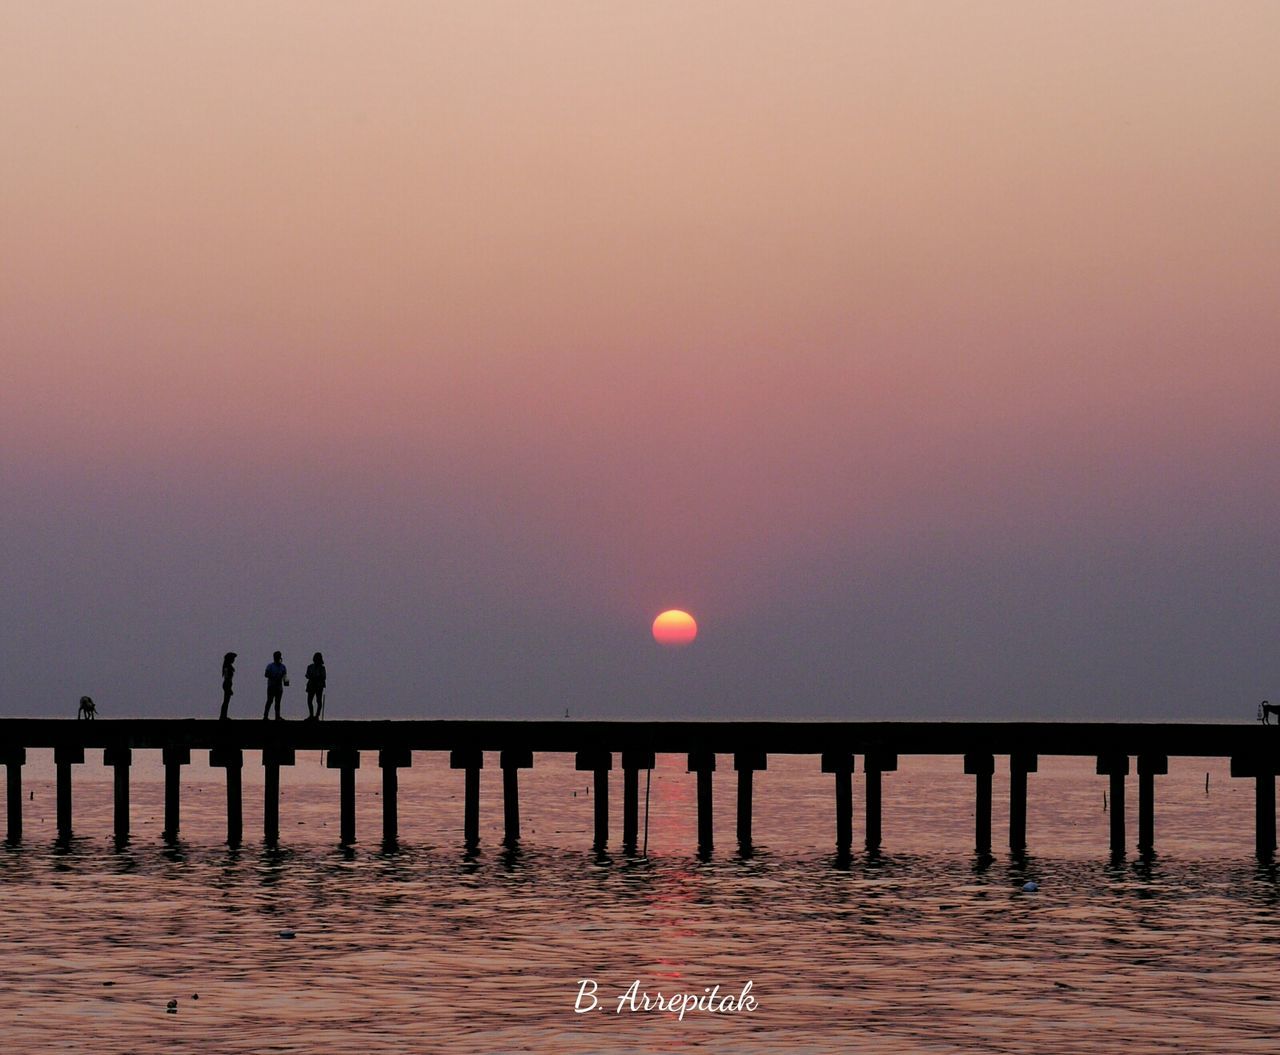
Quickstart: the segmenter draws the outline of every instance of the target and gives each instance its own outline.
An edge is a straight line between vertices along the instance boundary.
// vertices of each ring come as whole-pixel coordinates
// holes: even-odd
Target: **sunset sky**
[[[67,714],[87,692],[104,714],[217,715],[222,653],[240,653],[234,717],[258,717],[274,648],[297,675],[317,648],[329,659],[331,717],[374,715],[1030,716],[1250,718],[1260,698],[1280,698],[1280,3],[866,3],[690,2],[78,3],[10,0],[0,18],[0,714]],[[693,613],[699,638],[684,650],[656,646],[649,624],[668,607]],[[284,711],[303,713],[299,677]]]

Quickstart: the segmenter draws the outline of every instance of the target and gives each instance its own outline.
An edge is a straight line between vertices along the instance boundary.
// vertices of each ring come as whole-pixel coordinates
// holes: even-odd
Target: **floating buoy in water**
[[[1022,890],[1024,892],[1037,892],[1039,888],[1037,883],[1034,881],[1028,881],[1023,885]]]
[[[166,1006],[166,1012],[176,1015],[178,1003],[176,999],[170,999]]]
[[[295,936],[295,932],[290,929],[286,929],[279,931],[278,936],[283,939],[293,939]]]

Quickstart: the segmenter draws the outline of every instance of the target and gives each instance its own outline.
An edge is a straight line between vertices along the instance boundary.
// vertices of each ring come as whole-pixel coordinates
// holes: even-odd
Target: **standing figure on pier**
[[[326,673],[323,657],[320,652],[316,652],[313,657],[313,661],[306,669],[306,699],[308,710],[308,720],[323,718],[324,696],[326,681]],[[313,700],[316,704],[313,711]]]
[[[223,698],[220,715],[221,720],[228,720],[228,708],[230,699],[233,694],[233,680],[235,672],[234,661],[237,657],[237,653],[227,652],[222,663],[222,682]]]
[[[286,667],[282,662],[282,653],[277,651],[273,653],[273,662],[267,665],[264,676],[267,680],[267,701],[264,710],[264,720],[268,718],[273,702],[275,706],[275,716],[277,720],[281,719],[281,704],[283,688],[289,684]]]

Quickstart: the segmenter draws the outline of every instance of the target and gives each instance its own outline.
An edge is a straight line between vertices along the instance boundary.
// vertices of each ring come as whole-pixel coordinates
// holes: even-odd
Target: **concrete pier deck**
[[[341,748],[370,751],[393,746],[415,751],[500,750],[516,748],[540,752],[648,750],[660,753],[720,753],[815,754],[844,750],[858,755],[880,750],[900,754],[1030,753],[1048,755],[1162,754],[1169,756],[1230,757],[1239,756],[1280,757],[1280,731],[1254,723],[911,721],[522,720],[518,719],[281,721],[246,718],[233,720],[125,718],[88,721],[41,718],[0,718],[0,748],[110,747],[211,749],[229,745],[248,751],[285,745],[298,750]]]

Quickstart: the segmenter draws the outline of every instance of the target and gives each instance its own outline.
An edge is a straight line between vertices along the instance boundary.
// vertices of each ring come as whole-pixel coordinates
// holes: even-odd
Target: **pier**
[[[520,842],[519,771],[533,767],[535,753],[573,754],[576,769],[593,774],[593,849],[609,847],[609,788],[616,757],[623,773],[623,853],[637,851],[640,772],[654,769],[657,754],[683,755],[696,788],[698,853],[713,851],[712,808],[717,759],[731,760],[736,779],[736,847],[744,856],[752,851],[753,773],[767,769],[769,755],[807,755],[834,779],[834,847],[840,856],[853,852],[855,774],[862,761],[865,852],[873,855],[881,851],[884,777],[897,769],[899,756],[963,756],[963,772],[974,777],[974,853],[988,858],[994,849],[991,819],[997,758],[1007,758],[1009,807],[1008,849],[1013,858],[1026,854],[1028,776],[1036,773],[1040,756],[1092,756],[1098,776],[1107,778],[1110,854],[1120,858],[1128,850],[1126,791],[1131,768],[1136,769],[1138,793],[1136,851],[1141,857],[1155,854],[1157,776],[1167,774],[1169,756],[1229,758],[1231,776],[1255,782],[1254,832],[1257,857],[1271,861],[1276,851],[1275,782],[1280,766],[1280,730],[1244,724],[1015,722],[357,720],[325,722],[126,719],[88,721],[0,718],[0,758],[7,770],[7,840],[12,845],[23,840],[22,774],[29,750],[52,750],[56,773],[56,827],[61,841],[73,834],[73,770],[94,752],[113,771],[115,839],[130,839],[130,769],[137,751],[161,752],[165,773],[163,838],[174,841],[180,832],[182,767],[199,751],[226,774],[226,842],[236,847],[243,839],[241,774],[246,751],[259,752],[264,770],[263,843],[274,846],[280,839],[279,768],[294,764],[297,751],[324,751],[327,768],[337,770],[341,844],[356,842],[356,776],[364,757],[375,758],[382,773],[383,843],[394,846],[399,836],[398,771],[411,765],[414,751],[448,753],[450,768],[462,771],[464,847],[472,851],[480,844],[480,785],[486,752],[497,753],[502,774],[504,843],[512,847]]]

